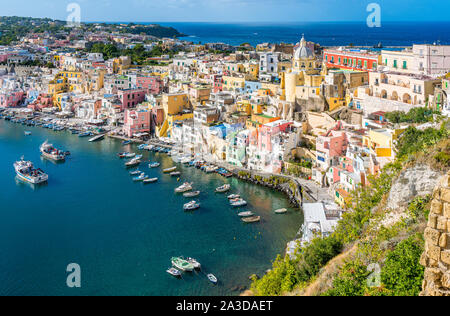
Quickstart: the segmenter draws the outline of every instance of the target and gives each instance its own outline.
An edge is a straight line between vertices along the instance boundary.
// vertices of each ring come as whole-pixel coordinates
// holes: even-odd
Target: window
[[[398,67],[397,60],[394,60],[393,63],[393,67],[396,68]]]
[[[407,61],[403,61],[403,66],[402,67],[403,69],[407,69]]]

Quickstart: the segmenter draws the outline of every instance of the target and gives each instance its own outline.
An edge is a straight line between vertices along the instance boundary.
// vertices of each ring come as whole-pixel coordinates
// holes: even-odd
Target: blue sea
[[[285,196],[280,193],[232,178],[226,179],[216,174],[206,174],[194,168],[180,166],[182,173],[180,181],[160,171],[176,164],[165,154],[144,152],[144,159],[161,162],[161,168],[149,169],[146,165],[141,167],[150,177],[159,177],[158,183],[150,184],[135,183],[116,154],[122,151],[138,151],[134,145],[124,147],[118,140],[108,139],[94,143],[66,132],[54,132],[46,129],[27,127],[0,120],[0,295],[238,295],[243,287],[249,286],[249,276],[254,273],[262,275],[279,253],[283,253],[287,242],[294,238],[303,221],[301,210],[291,208]],[[36,187],[16,180],[13,163],[23,155],[49,174],[48,184]],[[225,195],[214,193],[214,189],[225,183],[231,183],[232,192],[241,194],[250,204],[245,208],[261,216],[263,221],[253,224],[244,224],[237,215],[237,210],[230,207]],[[203,265],[203,272],[185,273],[182,279],[175,279],[166,273],[171,257],[181,255],[197,258]],[[192,213],[182,211],[182,204],[189,201],[181,195],[174,194],[174,189],[184,181],[194,182],[194,187],[202,192],[198,199],[202,208]],[[46,140],[60,148],[71,151],[71,155],[65,163],[55,164],[40,157],[39,146]],[[81,266],[81,288],[66,287],[66,266],[75,262]],[[205,273],[214,273],[220,280],[216,287],[206,279]],[[284,207],[290,208],[288,214],[278,215],[272,211]],[[32,131],[31,137],[23,135],[26,130]]]
[[[369,28],[365,22],[332,22],[278,23],[205,23],[165,22],[157,23],[166,26],[170,26],[189,36],[182,39],[198,43],[221,42],[233,45],[239,45],[247,42],[254,46],[260,43],[268,42],[275,43],[298,43],[303,33],[308,41],[312,41],[325,46],[338,46],[352,44],[362,46],[372,46],[381,42],[384,46],[409,46],[415,43],[433,43],[450,44],[450,22],[382,22],[380,28]]]

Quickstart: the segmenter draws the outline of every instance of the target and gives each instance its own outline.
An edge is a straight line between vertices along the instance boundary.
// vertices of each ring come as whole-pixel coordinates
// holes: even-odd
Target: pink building
[[[42,110],[43,108],[52,107],[53,105],[53,100],[51,95],[49,94],[39,94],[39,95],[36,100],[31,103],[26,107],[33,109],[34,111],[38,110]]]
[[[333,164],[332,163],[333,158],[336,158],[345,155],[347,148],[348,143],[347,138],[345,131],[341,131],[333,129],[329,131],[324,135],[318,136],[316,142],[316,161],[318,165],[322,167],[323,171]]]
[[[124,123],[123,130],[125,134],[129,137],[133,137],[133,135],[140,133],[150,133],[151,125],[151,112],[149,111],[125,110]]]
[[[260,150],[272,152],[274,148],[272,147],[276,142],[273,141],[273,138],[277,136],[282,132],[285,132],[286,130],[293,123],[288,121],[280,120],[272,122],[262,125],[259,131],[258,149]]]
[[[136,85],[139,89],[143,89],[147,90],[149,94],[159,94],[162,92],[163,88],[163,82],[160,77],[156,76],[138,76],[136,79]]]
[[[121,100],[122,107],[121,109],[122,111],[129,108],[133,107],[141,103],[145,100],[146,91],[143,89],[123,89],[118,91],[118,95],[120,102]]]
[[[0,92],[0,107],[4,108],[9,107],[16,107],[22,103],[26,94],[22,91],[8,91],[6,92]]]

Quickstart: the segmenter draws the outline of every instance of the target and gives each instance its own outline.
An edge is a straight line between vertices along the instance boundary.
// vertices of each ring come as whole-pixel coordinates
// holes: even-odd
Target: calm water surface
[[[249,286],[248,276],[253,273],[263,274],[277,254],[283,252],[287,241],[294,238],[303,220],[301,212],[290,209],[287,215],[275,215],[272,210],[289,206],[285,197],[280,193],[234,179],[227,179],[215,174],[208,175],[194,168],[183,167],[180,182],[160,171],[175,164],[164,154],[144,152],[144,159],[161,162],[161,168],[149,169],[145,165],[140,168],[150,176],[160,178],[157,184],[134,183],[116,153],[124,150],[137,151],[136,147],[123,147],[119,141],[110,139],[90,144],[86,138],[79,138],[67,132],[55,132],[44,129],[28,127],[0,120],[0,295],[238,295],[235,286]],[[15,179],[13,164],[22,154],[51,176],[48,184],[34,188]],[[240,221],[236,210],[229,207],[226,196],[214,193],[214,188],[228,181],[232,186],[232,192],[239,193],[250,203],[245,209],[253,211],[262,217],[262,223],[245,224]],[[179,281],[164,272],[170,265],[170,257],[178,255],[191,256],[198,259],[204,267],[203,273],[185,273]],[[183,212],[182,205],[189,200],[180,195],[175,195],[173,189],[186,179],[202,192],[198,198],[202,208],[192,213]],[[47,139],[57,147],[71,151],[72,156],[62,165],[40,159],[39,145]],[[73,261],[81,266],[81,289],[71,289],[66,286],[66,266]],[[216,287],[208,282],[204,273],[213,272],[221,281]],[[24,130],[32,131],[32,136],[24,136]]]

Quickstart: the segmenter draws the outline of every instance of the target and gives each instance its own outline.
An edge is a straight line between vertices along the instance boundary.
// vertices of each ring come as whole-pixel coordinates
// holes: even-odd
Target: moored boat
[[[241,199],[236,199],[238,200],[233,200],[230,202],[231,206],[236,207],[244,206],[248,204],[247,203],[245,200]]]
[[[148,183],[153,183],[158,181],[158,178],[146,178],[148,179],[144,179],[143,182],[143,183],[147,184]]]
[[[46,140],[40,147],[40,149],[41,155],[45,158],[55,161],[59,162],[60,161],[64,161],[66,157],[66,153],[62,151],[57,149],[51,144],[49,144]]]
[[[255,214],[251,211],[246,211],[238,213],[238,216],[241,217],[249,217],[254,215]]]
[[[241,220],[246,223],[248,223],[259,222],[261,218],[260,216],[253,216],[249,217],[243,217]]]
[[[189,202],[185,204],[184,203],[183,209],[187,211],[192,210],[198,209],[200,206],[200,204],[198,203],[194,200]]]
[[[188,256],[187,261],[193,265],[195,269],[201,269],[201,265],[196,259],[189,257]]]
[[[125,163],[125,166],[128,167],[133,167],[137,166],[142,162],[138,159],[133,159]]]
[[[177,193],[181,193],[186,192],[192,190],[192,184],[194,183],[190,183],[186,182],[184,183],[180,186],[176,188],[175,187],[175,192]]]
[[[14,164],[15,171],[19,179],[34,184],[38,184],[46,182],[48,179],[48,175],[45,173],[40,169],[38,169],[34,168],[33,163],[29,161],[25,161],[23,157],[22,157],[20,161],[16,161]]]
[[[200,195],[200,191],[193,191],[191,192],[187,192],[183,193],[183,196],[186,197],[195,197],[199,195]]]
[[[151,163],[149,164],[149,168],[156,168],[160,166],[160,163],[156,162]]]
[[[97,135],[93,137],[90,140],[89,138],[89,142],[95,142],[103,139],[105,135],[106,134],[101,134]]]
[[[170,175],[171,176],[177,176],[181,175],[181,172],[179,171],[173,171],[175,172],[171,172]]]
[[[25,131],[24,134],[26,136],[30,136],[32,133],[29,131]]]
[[[223,193],[228,191],[228,189],[229,191],[231,186],[229,184],[225,184],[215,189],[215,192],[219,193]]]
[[[163,169],[164,174],[165,173],[169,173],[174,171],[178,168],[175,166],[174,167]]]
[[[240,198],[240,195],[238,194],[230,194],[232,195],[228,195],[227,198],[230,200],[236,199]]]
[[[137,175],[143,173],[139,170],[133,170],[135,171],[131,171],[130,174],[131,175]]]
[[[207,276],[208,280],[214,284],[217,284],[218,280],[217,277],[210,273],[211,274],[207,274]]]
[[[280,208],[282,209],[278,209],[274,211],[276,214],[283,214],[287,212],[287,209],[285,208]]]
[[[178,270],[172,267],[167,270],[166,271],[166,272],[175,277],[181,277],[181,272]]]
[[[172,265],[176,268],[182,271],[186,271],[189,272],[194,270],[194,266],[186,260],[183,259],[179,257],[172,257],[171,260]]]

